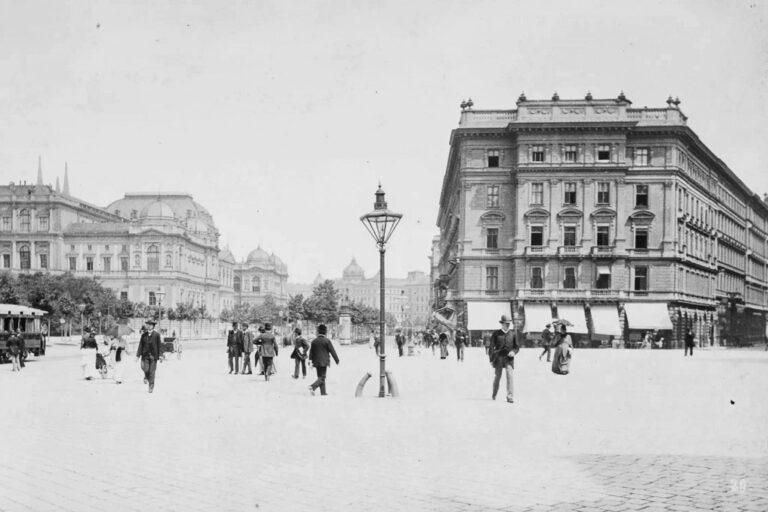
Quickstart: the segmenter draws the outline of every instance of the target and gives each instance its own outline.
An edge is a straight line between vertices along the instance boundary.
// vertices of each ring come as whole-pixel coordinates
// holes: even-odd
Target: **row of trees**
[[[341,313],[350,314],[352,325],[371,325],[378,324],[380,313],[378,309],[359,302],[342,302],[338,291],[330,279],[316,285],[311,296],[304,298],[302,294],[291,296],[288,303],[287,312],[287,320],[292,322],[298,320],[307,320],[314,323],[336,323]],[[386,313],[386,323],[389,328],[394,328],[396,321],[395,316]]]
[[[211,317],[205,305],[179,304],[174,308],[164,308],[119,299],[114,291],[104,286],[94,278],[86,277],[76,277],[71,274],[54,275],[45,273],[22,274],[15,276],[7,272],[0,272],[0,303],[19,304],[41,309],[47,312],[53,335],[58,333],[61,320],[68,324],[74,324],[79,330],[81,317],[85,320],[86,325],[102,324],[105,329],[117,321],[129,318],[146,318],[194,321]]]

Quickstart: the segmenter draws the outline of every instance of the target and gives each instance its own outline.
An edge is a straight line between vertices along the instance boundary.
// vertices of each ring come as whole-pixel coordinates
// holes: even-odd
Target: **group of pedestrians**
[[[251,353],[254,353],[253,367],[255,366],[259,375],[264,375],[267,381],[277,372],[274,358],[278,355],[279,349],[277,339],[272,329],[271,323],[267,322],[256,331],[246,323],[233,322],[232,327],[227,336],[227,347],[229,374],[252,375]],[[240,369],[240,363],[242,359],[242,373]]]
[[[257,334],[245,323],[233,322],[232,327],[227,336],[227,349],[229,369],[229,373],[251,375],[251,353],[255,351],[254,360],[254,365],[263,369],[258,373],[264,375],[266,382],[276,373],[274,359],[279,355],[279,345],[273,331],[271,323],[267,322],[259,328]],[[298,380],[300,371],[302,378],[306,378],[307,371],[306,366],[307,361],[316,368],[317,378],[309,387],[310,393],[314,395],[316,390],[320,390],[321,395],[327,395],[326,378],[331,356],[338,365],[339,358],[331,342],[327,337],[327,326],[321,323],[317,328],[317,336],[310,344],[302,335],[302,331],[299,327],[293,330],[293,350],[290,356],[295,362],[294,372],[291,377]],[[243,369],[240,373],[240,359],[243,359]]]
[[[541,334],[541,343],[543,350],[539,357],[539,361],[546,355],[546,362],[552,362],[552,372],[558,374],[567,375],[569,372],[573,348],[573,343],[565,323],[560,323],[557,331],[553,333],[552,324],[547,323]],[[556,349],[552,360],[552,349]]]

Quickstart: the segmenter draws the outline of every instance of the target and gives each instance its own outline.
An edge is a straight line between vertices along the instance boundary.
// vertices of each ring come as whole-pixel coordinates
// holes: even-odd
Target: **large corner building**
[[[623,92],[618,98],[562,100],[555,94],[550,100],[530,100],[521,95],[514,110],[475,110],[463,103],[459,126],[452,131],[437,220],[440,233],[432,245],[433,308],[448,306],[458,312],[459,323],[474,331],[495,328],[500,310],[512,313],[518,329],[535,334],[553,317],[567,318],[583,344],[609,339],[631,346],[648,330],[659,330],[667,347],[681,346],[685,329],[691,328],[701,345],[763,342],[768,306],[768,205],[739,179],[690,129],[678,101],[670,98],[664,108],[634,108]]]

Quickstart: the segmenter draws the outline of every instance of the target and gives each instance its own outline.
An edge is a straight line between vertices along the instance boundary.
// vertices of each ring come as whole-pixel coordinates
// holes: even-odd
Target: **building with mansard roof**
[[[665,107],[636,109],[623,93],[616,98],[594,99],[590,93],[583,99],[531,100],[522,95],[511,110],[475,110],[471,101],[463,103],[458,126],[452,132],[437,218],[439,237],[432,245],[433,309],[449,306],[457,311],[459,323],[478,333],[495,328],[501,313],[513,314],[519,330],[536,334],[556,315],[574,323],[571,329],[585,345],[612,337],[627,346],[635,346],[647,330],[658,330],[666,347],[680,346],[685,331],[690,328],[701,345],[762,342],[768,308],[768,205],[697,137],[680,108],[680,101],[669,98]]]
[[[37,183],[0,185],[0,267],[11,272],[70,272],[76,275],[95,277],[121,297],[136,302],[173,307],[181,303],[203,304],[212,315],[218,315],[221,310],[230,309],[239,302],[259,302],[271,294],[280,304],[286,301],[287,266],[275,255],[253,251],[246,262],[238,264],[229,249],[219,250],[219,232],[210,213],[187,193],[131,193],[103,208],[76,198],[70,193],[68,171],[65,167],[63,189],[43,184],[42,166],[39,162]],[[245,294],[239,284],[246,280],[250,287]]]

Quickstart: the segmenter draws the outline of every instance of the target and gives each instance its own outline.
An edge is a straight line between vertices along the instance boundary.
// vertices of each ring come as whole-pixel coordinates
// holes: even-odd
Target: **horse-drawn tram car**
[[[6,362],[10,360],[7,353],[7,342],[12,332],[18,331],[24,342],[26,351],[36,356],[45,355],[46,349],[46,331],[42,321],[47,312],[39,309],[24,306],[9,304],[0,304],[0,362]]]

